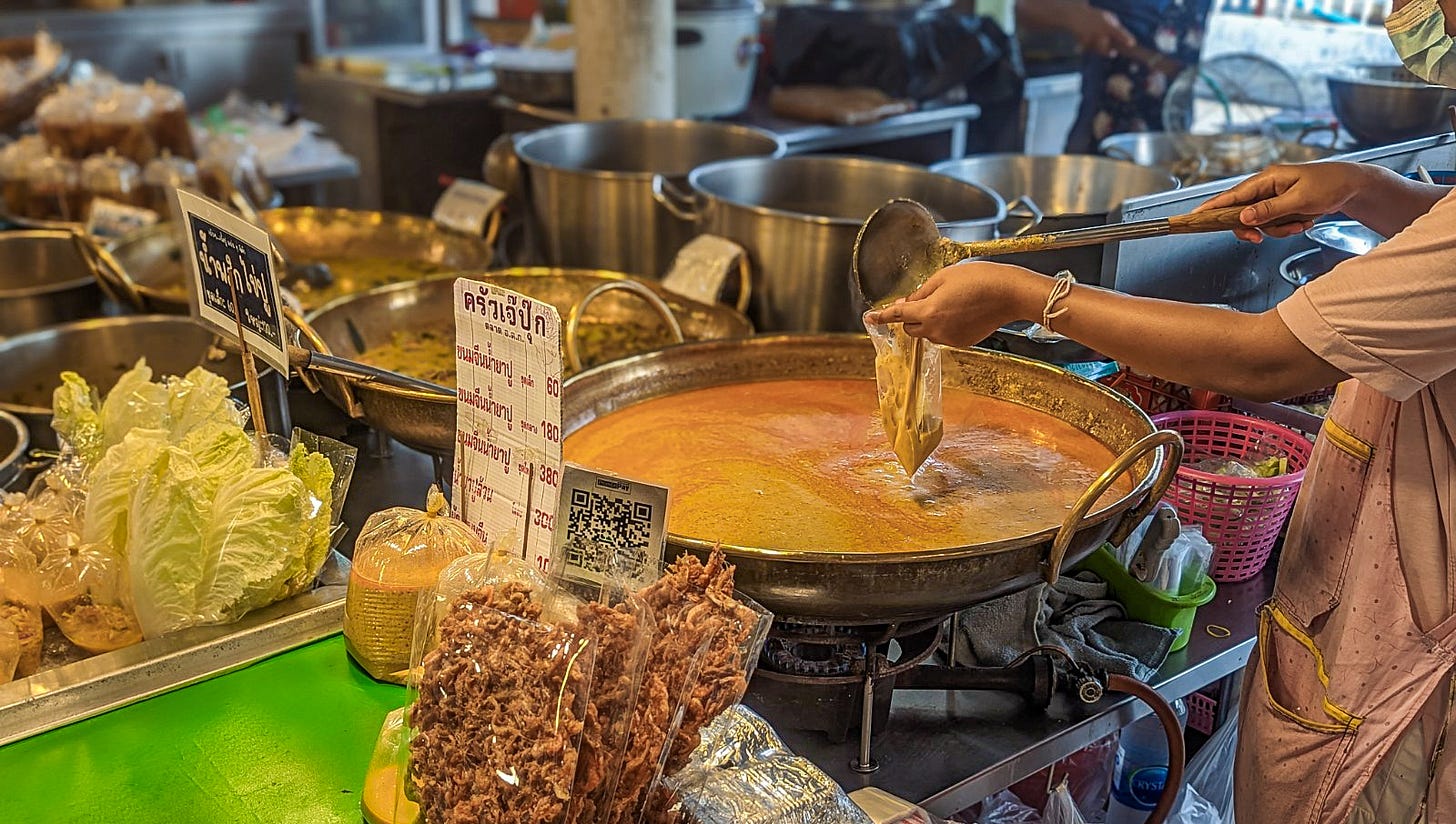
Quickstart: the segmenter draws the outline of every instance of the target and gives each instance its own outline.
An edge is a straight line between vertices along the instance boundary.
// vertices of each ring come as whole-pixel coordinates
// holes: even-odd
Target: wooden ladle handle
[[[1209,232],[1230,231],[1237,229],[1250,228],[1241,222],[1239,215],[1246,209],[1247,205],[1222,208],[1170,217],[1168,221],[1170,234],[1205,233]],[[1315,219],[1315,216],[1293,215],[1259,228],[1270,228],[1274,226],[1305,222]]]

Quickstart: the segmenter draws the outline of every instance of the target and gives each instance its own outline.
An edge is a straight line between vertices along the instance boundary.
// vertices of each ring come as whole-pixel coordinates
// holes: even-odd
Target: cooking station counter
[[[874,754],[880,770],[864,776],[850,768],[859,746],[857,734],[842,743],[832,743],[824,733],[795,730],[772,717],[776,730],[794,752],[814,762],[849,791],[871,785],[916,803],[937,816],[949,816],[1048,766],[1147,714],[1149,709],[1131,696],[1110,696],[1091,706],[1078,705],[1069,696],[1058,695],[1047,711],[1033,706],[1016,694],[981,690],[961,692],[896,690],[888,722],[874,738]],[[1215,600],[1200,608],[1188,646],[1171,655],[1152,683],[1169,700],[1183,697],[1242,669],[1253,647],[1257,623],[1256,610],[1272,593],[1276,565],[1272,563],[1258,577],[1238,584],[1220,584]],[[1210,636],[1209,627],[1228,629],[1228,637]],[[752,692],[744,703],[754,707]]]

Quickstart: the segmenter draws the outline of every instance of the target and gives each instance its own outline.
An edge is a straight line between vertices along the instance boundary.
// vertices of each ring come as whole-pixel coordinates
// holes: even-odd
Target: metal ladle
[[[893,199],[878,209],[862,225],[854,246],[852,271],[862,300],[871,307],[881,307],[912,293],[939,269],[967,259],[1025,252],[1048,251],[1120,241],[1180,234],[1215,232],[1246,228],[1238,218],[1246,206],[1236,206],[1190,214],[1041,234],[1034,234],[971,242],[956,242],[942,236],[932,213],[924,205],[909,199]],[[1295,215],[1279,223],[1299,223],[1310,218]]]

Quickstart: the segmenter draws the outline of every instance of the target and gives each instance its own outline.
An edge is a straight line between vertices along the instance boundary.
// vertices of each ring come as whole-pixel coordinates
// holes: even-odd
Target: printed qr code
[[[634,577],[642,574],[648,561],[648,548],[654,511],[651,504],[581,489],[572,489],[567,524],[568,537],[564,547],[566,564],[600,574],[617,574]]]

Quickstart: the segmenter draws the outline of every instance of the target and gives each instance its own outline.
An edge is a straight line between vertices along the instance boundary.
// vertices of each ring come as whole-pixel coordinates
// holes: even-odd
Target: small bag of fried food
[[[938,446],[943,436],[941,354],[939,345],[906,334],[902,324],[875,324],[866,320],[865,325],[876,351],[875,365],[880,418],[893,452],[908,476],[913,477]]]
[[[130,602],[130,590],[126,585],[116,558],[97,544],[79,544],[68,548],[53,550],[38,568],[40,600],[46,614],[67,639],[83,651],[93,655],[108,652],[138,643],[142,640],[142,631]]]
[[[14,677],[26,677],[38,671],[41,663],[43,643],[43,627],[35,562],[29,551],[16,544],[0,543],[0,621],[10,622],[17,635],[19,657],[14,669]]]

